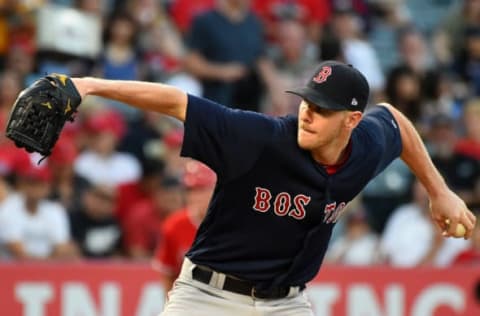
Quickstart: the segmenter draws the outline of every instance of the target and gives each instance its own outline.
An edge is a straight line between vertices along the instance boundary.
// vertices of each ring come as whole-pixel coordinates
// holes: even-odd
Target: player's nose
[[[304,107],[303,107],[301,112],[300,113],[300,117],[301,121],[310,123],[312,121],[313,117],[313,111],[309,108],[311,107],[306,106]]]

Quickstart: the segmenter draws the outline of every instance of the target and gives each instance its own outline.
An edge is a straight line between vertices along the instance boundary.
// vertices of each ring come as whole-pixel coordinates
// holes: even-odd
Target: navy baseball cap
[[[334,110],[364,111],[369,97],[369,86],[365,77],[356,69],[350,65],[335,61],[324,61],[316,68],[315,72],[306,85],[306,86],[291,90],[285,91],[299,96],[311,103],[322,108]]]

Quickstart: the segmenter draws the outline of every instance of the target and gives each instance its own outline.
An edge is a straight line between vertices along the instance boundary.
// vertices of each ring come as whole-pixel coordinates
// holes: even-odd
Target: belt
[[[226,275],[225,278],[222,289],[228,291],[239,294],[250,296],[253,298],[264,299],[278,299],[283,298],[288,296],[290,291],[290,287],[277,287],[267,290],[262,290],[256,289],[254,285],[248,281],[242,280]],[[210,270],[197,266],[195,266],[192,271],[192,278],[205,284],[209,284],[211,279],[214,272]],[[301,292],[305,287],[304,285],[299,287]]]

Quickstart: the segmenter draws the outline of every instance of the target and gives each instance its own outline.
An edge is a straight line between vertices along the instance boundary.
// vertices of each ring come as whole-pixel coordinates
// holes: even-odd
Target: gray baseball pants
[[[289,293],[285,298],[277,299],[260,299],[249,296],[222,290],[225,274],[214,272],[209,284],[203,283],[192,278],[192,271],[195,265],[186,257],[182,266],[181,272],[172,289],[168,294],[164,309],[160,316],[219,316],[223,315],[234,316],[313,316],[313,311],[304,291],[299,291],[299,287],[292,287]]]

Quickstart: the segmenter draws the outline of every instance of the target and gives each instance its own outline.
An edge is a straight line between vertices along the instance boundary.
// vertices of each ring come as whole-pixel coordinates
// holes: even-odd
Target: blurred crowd
[[[295,114],[300,99],[283,91],[303,84],[319,60],[335,59],[351,64],[364,73],[371,87],[370,105],[388,101],[412,120],[425,142],[434,162],[449,184],[477,214],[480,209],[480,0],[61,0],[7,0],[0,3],[0,128],[4,130],[10,108],[21,90],[47,73],[57,72],[75,76],[96,76],[111,79],[134,80],[168,83],[195,95],[203,96],[231,107],[279,115]],[[40,156],[18,149],[1,132],[0,140],[0,260],[76,260],[80,258],[148,260],[167,276],[174,276],[204,214],[215,185],[215,174],[199,162],[180,157],[183,133],[180,122],[152,112],[141,112],[123,104],[95,97],[86,97],[73,124],[67,124],[52,154],[39,164]],[[326,261],[338,265],[447,266],[457,264],[480,264],[480,226],[471,240],[445,239],[429,219],[428,195],[399,158],[368,185],[337,224]]]

